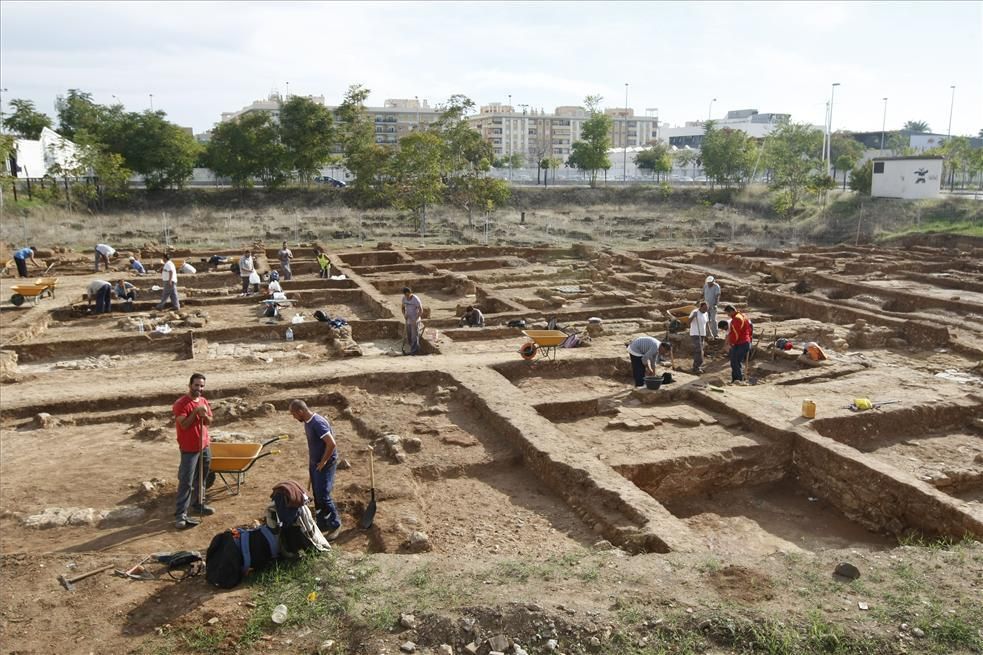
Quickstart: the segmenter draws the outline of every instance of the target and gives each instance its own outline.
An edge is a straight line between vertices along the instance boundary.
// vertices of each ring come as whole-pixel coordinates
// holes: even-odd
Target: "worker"
[[[133,271],[139,275],[144,275],[147,271],[143,265],[136,256],[130,256],[128,260]]]
[[[99,270],[100,263],[104,263],[107,271],[109,268],[111,259],[116,256],[116,250],[107,244],[97,244],[94,251],[95,261],[95,271],[98,272]]]
[[[251,277],[255,272],[255,268],[252,254],[247,248],[239,260],[239,273],[242,283],[242,295],[247,295],[250,291]]]
[[[713,340],[718,339],[717,307],[721,293],[721,287],[715,280],[714,276],[711,275],[706,278],[703,290],[703,296],[708,308],[708,323]]]
[[[415,295],[410,287],[403,287],[402,312],[405,319],[405,333],[410,355],[416,355],[419,353],[420,343],[419,323],[421,319],[423,310],[422,303],[419,297]]]
[[[214,515],[214,509],[206,504],[206,496],[203,481],[208,475],[211,459],[211,455],[208,428],[213,418],[212,408],[203,394],[205,386],[205,376],[200,373],[192,373],[189,384],[189,392],[177,400],[172,407],[172,413],[175,418],[176,432],[181,458],[179,467],[175,517],[177,529],[191,528],[199,524],[201,520],[188,515],[189,505],[196,514],[203,515]]]
[[[95,302],[95,314],[111,312],[111,298],[113,294],[112,285],[106,281],[97,279],[90,282],[87,288],[86,296],[88,306]]]
[[[309,474],[315,501],[316,512],[315,519],[318,528],[329,541],[339,537],[342,527],[340,516],[331,495],[339,457],[337,445],[330,423],[323,417],[313,412],[303,400],[295,399],[289,403],[289,411],[296,420],[303,423],[308,444],[309,466]]]
[[[35,261],[36,248],[32,246],[23,248],[14,252],[13,256],[19,277],[25,278],[28,277],[27,261],[29,260],[36,267],[40,268],[40,265]]]
[[[709,320],[708,313],[709,310],[707,301],[702,301],[696,309],[691,312],[689,316],[689,332],[691,339],[694,355],[692,372],[695,374],[703,373],[704,349],[704,342],[708,332],[707,332]]]
[[[137,292],[137,288],[132,284],[122,279],[118,279],[114,286],[113,291],[116,297],[126,303],[127,311],[132,310],[132,302],[135,300]]]
[[[330,273],[331,265],[329,257],[323,249],[317,247],[316,252],[316,258],[320,268],[319,275],[320,278],[326,279],[330,277]]]
[[[641,389],[645,388],[644,377],[655,375],[655,366],[662,361],[668,355],[672,363],[672,345],[668,342],[661,342],[656,338],[648,336],[640,336],[629,343],[627,348],[630,358],[635,387]]]
[[[284,280],[287,281],[292,280],[291,261],[294,257],[291,250],[287,247],[287,242],[283,240],[282,247],[278,252],[278,256],[283,274]]]
[[[726,338],[729,351],[732,377],[731,383],[744,383],[744,366],[750,352],[753,330],[751,323],[747,316],[739,311],[732,305],[726,305],[724,311],[731,317]]]
[[[459,321],[459,326],[462,327],[466,325],[469,327],[484,327],[484,317],[481,311],[476,307],[469,305],[466,309],[464,314]]]
[[[161,311],[164,307],[166,302],[170,301],[173,308],[177,312],[180,308],[180,304],[178,296],[177,285],[178,278],[176,268],[168,253],[162,254],[162,281],[163,285],[161,299],[156,308]]]
[[[195,274],[198,270],[186,261],[182,265],[178,270],[179,273],[184,274]]]

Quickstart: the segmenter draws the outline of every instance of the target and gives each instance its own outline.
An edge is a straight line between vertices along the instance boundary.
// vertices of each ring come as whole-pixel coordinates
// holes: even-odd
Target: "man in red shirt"
[[[752,326],[746,315],[737,311],[733,305],[727,305],[724,310],[730,318],[730,323],[726,338],[729,349],[732,374],[732,382],[744,382],[744,364],[750,349],[752,338]]]
[[[193,373],[189,383],[189,393],[181,397],[173,404],[172,411],[176,421],[177,439],[181,453],[181,461],[178,474],[178,486],[176,510],[176,528],[183,529],[199,525],[200,520],[188,515],[189,504],[194,504],[193,510],[200,515],[211,515],[215,510],[204,504],[204,490],[201,482],[208,473],[211,456],[209,446],[208,426],[211,422],[213,415],[209,404],[203,395],[205,384],[205,376],[200,373]],[[199,473],[199,465],[205,468]]]

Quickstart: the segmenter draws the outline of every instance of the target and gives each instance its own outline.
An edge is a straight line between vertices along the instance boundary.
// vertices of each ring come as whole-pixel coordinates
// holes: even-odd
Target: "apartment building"
[[[514,107],[500,102],[481,106],[478,114],[469,118],[469,123],[490,142],[497,157],[505,157],[515,154],[521,155],[528,166],[535,166],[535,162],[547,157],[557,157],[565,160],[571,153],[573,143],[581,139],[582,124],[591,116],[585,108],[577,106],[557,106],[552,114],[522,105],[519,112]],[[611,136],[614,147],[642,146],[657,138],[658,117],[635,117],[632,108],[605,109],[606,114],[612,117],[613,125]]]
[[[403,137],[413,131],[425,129],[440,117],[441,111],[435,108],[430,107],[426,99],[412,98],[414,99],[385,99],[383,107],[366,107],[366,112],[374,120],[375,138],[376,143],[394,145]],[[337,107],[332,106],[328,108],[334,111]]]
[[[278,93],[271,93],[266,100],[257,100],[245,107],[237,111],[231,112],[223,112],[221,115],[221,122],[227,122],[251,113],[262,112],[270,113],[276,121],[279,119],[280,105],[292,96],[282,96]],[[318,104],[325,105],[323,94],[322,96],[305,96],[309,99]]]

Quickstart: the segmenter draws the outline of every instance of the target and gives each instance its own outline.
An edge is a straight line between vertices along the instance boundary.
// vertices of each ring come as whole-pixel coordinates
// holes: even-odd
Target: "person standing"
[[[709,320],[708,315],[708,304],[704,300],[689,316],[689,332],[691,339],[694,355],[693,366],[692,371],[694,374],[703,373],[704,351],[704,341],[707,334],[708,324]]]
[[[99,271],[100,262],[105,264],[105,269],[108,270],[110,265],[110,261],[116,254],[116,250],[107,244],[97,244],[95,247],[95,272]]]
[[[287,242],[283,240],[282,247],[278,252],[278,256],[283,274],[284,281],[288,281],[292,279],[291,262],[292,258],[294,257],[291,251],[287,246]]]
[[[34,257],[36,252],[35,248],[32,246],[23,248],[14,252],[13,256],[19,277],[25,278],[28,277],[27,263],[28,259],[34,266],[39,267]]]
[[[180,304],[177,291],[177,282],[178,278],[176,268],[167,252],[162,257],[162,280],[163,286],[161,299],[156,308],[162,310],[169,299],[175,312],[180,309]]]
[[[315,501],[316,512],[315,519],[318,528],[328,540],[336,539],[341,532],[342,523],[336,507],[331,496],[336,472],[338,457],[337,444],[330,423],[323,417],[313,412],[303,400],[293,399],[289,406],[290,413],[298,421],[303,423],[308,444],[309,454],[309,474]]]
[[[744,381],[744,364],[749,353],[752,339],[752,331],[751,322],[745,314],[738,312],[733,305],[726,305],[724,310],[730,318],[727,336],[727,342],[729,349],[732,374],[732,383]]]
[[[255,271],[255,268],[252,253],[247,249],[240,258],[239,263],[239,272],[242,282],[242,295],[246,295],[249,293],[250,279]]]
[[[181,459],[178,474],[178,487],[176,503],[176,528],[183,529],[199,525],[200,520],[188,514],[189,505],[196,514],[203,515],[213,515],[215,510],[205,504],[205,492],[203,482],[208,473],[211,458],[208,428],[212,421],[213,415],[210,405],[203,394],[205,386],[205,376],[200,373],[192,373],[189,384],[189,392],[174,403],[172,410],[175,420],[177,439],[181,454]]]
[[[717,317],[717,307],[721,293],[721,287],[715,280],[714,276],[707,276],[703,290],[703,296],[708,308],[708,321],[710,333],[715,341],[718,337]]]
[[[316,259],[319,265],[319,278],[326,279],[330,278],[330,273],[331,265],[329,255],[323,250],[317,247],[316,252]]]
[[[422,316],[423,309],[422,302],[419,297],[415,295],[410,287],[403,287],[402,310],[405,320],[406,337],[410,350],[409,355],[416,355],[419,353],[420,345],[419,322]]]
[[[89,283],[86,296],[89,304],[95,302],[95,314],[105,313],[109,313],[111,310],[112,285],[106,281],[97,279]]]
[[[672,357],[672,348],[669,342],[661,342],[656,338],[648,336],[641,336],[630,342],[627,348],[630,358],[635,385],[637,389],[645,388],[644,379],[646,375],[655,376],[655,366],[666,356]]]

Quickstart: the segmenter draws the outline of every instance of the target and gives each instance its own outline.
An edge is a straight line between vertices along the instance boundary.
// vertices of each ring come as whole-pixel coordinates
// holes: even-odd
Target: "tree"
[[[836,171],[843,171],[843,189],[847,189],[847,175],[854,167],[863,155],[864,148],[862,144],[852,137],[850,132],[836,131],[832,136],[830,145],[831,157],[834,169],[834,178]]]
[[[37,111],[32,101],[24,99],[14,99],[9,102],[12,112],[3,121],[3,126],[12,132],[26,139],[35,140],[39,139],[42,129],[52,127],[52,120],[47,115]]]
[[[809,183],[812,174],[820,168],[819,154],[822,148],[823,134],[821,130],[815,129],[811,125],[785,122],[767,137],[766,152],[766,163],[772,171],[772,186],[784,194],[783,208],[789,217],[794,211],[803,191]]]
[[[903,124],[903,130],[913,133],[925,133],[930,132],[930,127],[926,121],[916,120],[909,120]]]
[[[364,205],[373,203],[385,195],[384,182],[384,175],[392,155],[391,149],[374,142],[374,124],[367,114],[364,104],[371,91],[358,84],[350,86],[343,101],[335,111],[338,125],[338,135],[345,167],[356,176],[350,187],[351,192],[357,201]]]
[[[685,171],[686,168],[697,160],[697,153],[692,150],[684,148],[675,152],[673,155],[674,159],[679,166]]]
[[[321,168],[331,160],[335,136],[332,115],[328,109],[308,98],[300,96],[294,96],[281,106],[279,119],[281,139],[286,151],[287,166],[292,169],[305,184],[309,184],[312,177],[318,174]]]
[[[741,183],[749,177],[755,161],[756,147],[755,141],[741,131],[725,128],[721,130],[716,129],[714,121],[707,121],[705,128],[701,151],[704,169],[708,178],[716,182],[727,185],[733,182]]]
[[[91,134],[98,133],[103,112],[103,108],[94,102],[90,93],[75,89],[69,89],[66,96],[58,96],[56,100],[56,110],[59,121],[58,133],[71,140],[76,140],[76,132],[83,129]]]
[[[442,200],[446,185],[442,170],[443,166],[444,143],[435,131],[412,132],[400,140],[398,150],[388,163],[386,186],[387,196],[395,208],[413,210],[418,216],[421,235],[426,233],[426,210],[429,205],[437,204]]]
[[[610,169],[611,165],[607,152],[611,145],[610,133],[612,125],[612,121],[610,117],[600,111],[600,104],[603,98],[598,95],[585,97],[585,104],[590,114],[590,118],[585,121],[581,128],[581,134],[582,140],[573,143],[571,155],[568,159],[568,163],[588,173],[590,187],[595,189],[598,171]]]
[[[859,193],[870,195],[872,182],[873,160],[868,160],[859,166],[853,169],[850,176],[849,185],[851,189]]]
[[[166,114],[161,111],[146,111],[142,113],[121,114],[116,124],[121,132],[110,134],[108,129],[102,129],[104,142],[109,142],[109,149],[122,155],[127,166],[144,177],[146,187],[152,191],[170,187],[181,187],[192,174],[201,147],[191,134],[164,118]],[[112,112],[103,112],[106,117],[112,116]]]
[[[898,157],[911,155],[914,151],[910,144],[910,136],[907,132],[900,131],[891,134],[888,140],[888,148],[894,156]]]
[[[670,172],[672,167],[672,158],[666,144],[659,142],[654,142],[647,148],[636,155],[634,160],[638,168],[652,172],[653,176],[657,174]]]
[[[956,173],[961,171],[965,177],[970,175],[974,164],[974,153],[969,137],[952,136],[944,142],[936,152],[944,157],[944,164],[943,181],[948,178],[950,185],[950,190],[954,190]]]
[[[233,186],[240,190],[251,187],[254,178],[261,178],[268,186],[276,186],[285,180],[284,164],[286,160],[285,150],[280,142],[277,128],[269,114],[264,112],[247,113],[232,121],[220,123],[213,131],[212,137],[207,147],[206,162],[217,175],[230,178]]]

